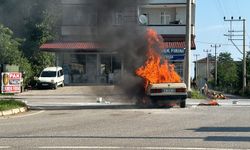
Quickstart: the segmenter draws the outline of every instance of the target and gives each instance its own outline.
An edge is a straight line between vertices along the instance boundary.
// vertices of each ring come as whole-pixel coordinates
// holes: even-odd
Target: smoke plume
[[[107,51],[116,51],[122,57],[124,64],[124,71],[122,75],[121,87],[126,91],[129,96],[140,95],[140,93],[144,93],[143,87],[143,83],[141,79],[135,76],[135,69],[142,65],[146,58],[146,46],[147,44],[145,27],[138,25],[138,7],[141,5],[146,3],[146,0],[95,0],[93,3],[93,11],[98,13],[97,16],[98,35],[95,40],[104,45]],[[114,25],[114,21],[116,16],[113,15],[116,13],[122,13],[122,21],[117,23],[120,25]]]

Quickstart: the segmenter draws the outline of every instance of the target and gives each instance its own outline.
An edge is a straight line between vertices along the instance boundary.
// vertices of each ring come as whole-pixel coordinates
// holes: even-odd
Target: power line
[[[222,4],[220,0],[217,0],[217,1],[222,9],[224,15],[224,17],[226,13],[225,9]]]
[[[234,46],[233,44],[229,44],[227,43],[228,44],[224,43],[217,43],[209,42],[201,41],[197,41],[195,42],[203,44],[207,44],[211,45],[212,43],[212,45],[217,44],[219,44],[223,46]],[[237,46],[244,46],[242,45],[235,45]],[[246,45],[246,46],[250,46],[250,45]]]
[[[226,17],[224,17],[224,21],[229,22],[230,22],[230,30],[228,31],[229,33],[230,34],[226,35],[232,43],[237,49],[239,51],[243,54],[243,61],[242,59],[243,63],[243,89],[242,87],[243,93],[244,93],[246,89],[246,58],[245,45],[246,47],[245,41],[245,37],[246,33],[245,26],[246,20],[241,18],[240,16],[239,19],[234,19],[232,16],[231,19],[226,19]],[[236,30],[237,31],[232,30],[232,23],[234,22],[241,22],[242,24],[242,31]],[[234,42],[236,40],[241,40],[243,41],[242,52],[241,52],[239,48]],[[235,35],[233,34],[233,33],[236,32],[243,33],[239,35]],[[242,37],[242,39],[237,38],[239,37]],[[236,36],[235,40],[234,38]]]

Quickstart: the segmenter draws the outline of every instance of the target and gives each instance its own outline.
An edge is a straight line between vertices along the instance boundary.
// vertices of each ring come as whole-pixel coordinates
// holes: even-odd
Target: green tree
[[[25,56],[32,62],[32,66],[34,71],[34,75],[38,76],[42,69],[48,66],[52,66],[55,65],[55,55],[51,53],[43,52],[40,51],[39,48],[43,43],[57,39],[58,31],[57,29],[58,25],[57,26],[59,16],[56,14],[61,14],[57,12],[54,12],[59,9],[52,9],[53,7],[51,6],[56,6],[57,2],[58,1],[53,1],[49,0],[43,1],[35,0],[31,12],[34,12],[25,20],[27,21],[25,25],[25,39],[26,39],[23,45],[23,48]],[[48,8],[47,2],[51,2],[49,7]]]
[[[34,71],[34,75],[38,75],[41,70],[45,67],[54,65],[54,61],[55,57],[52,53],[40,52],[39,48],[43,43],[57,39],[58,31],[59,31],[57,23],[59,23],[59,19],[61,14],[60,4],[61,0],[27,0],[23,1],[17,0],[2,0],[0,4],[0,22],[1,22],[10,28],[14,31],[14,36],[15,36],[25,40],[21,45],[21,49],[23,52],[24,56],[28,59],[31,64]]]
[[[32,75],[32,70],[30,65],[28,61],[23,55],[23,54],[20,50],[19,46],[21,45],[21,40],[19,39],[13,38],[13,33],[10,29],[5,27],[1,24],[0,25],[0,64],[12,64],[17,65],[21,68],[19,69],[27,74],[25,74],[24,83],[26,84],[30,79]]]
[[[238,86],[237,82],[239,81],[238,77],[237,66],[233,59],[232,58],[230,53],[224,52],[226,53],[220,53],[218,57],[218,83],[221,90],[226,90],[226,92],[234,92],[235,88],[238,88]]]
[[[247,76],[247,93],[246,93],[249,97],[250,95],[250,52],[247,52],[246,60],[247,66],[246,64]]]

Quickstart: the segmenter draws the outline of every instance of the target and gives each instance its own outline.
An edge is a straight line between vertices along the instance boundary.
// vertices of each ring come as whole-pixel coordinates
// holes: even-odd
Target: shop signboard
[[[165,49],[162,51],[162,55],[167,59],[170,61],[184,61],[185,51],[185,49],[183,48],[169,48]]]
[[[21,91],[21,86],[22,74],[19,72],[2,72],[1,77],[1,89],[2,93],[20,93]]]

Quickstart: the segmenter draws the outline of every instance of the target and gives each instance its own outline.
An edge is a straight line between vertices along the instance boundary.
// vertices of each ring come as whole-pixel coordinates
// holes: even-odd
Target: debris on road
[[[218,104],[217,100],[213,99],[211,100],[210,100],[206,102],[199,103],[198,106],[219,106],[219,102]]]
[[[112,102],[108,101],[103,100],[103,97],[97,97],[97,103],[112,104],[110,103]]]
[[[207,96],[212,99],[226,99],[226,96],[224,94],[217,92],[213,91],[209,91],[208,93],[207,91]]]

